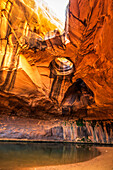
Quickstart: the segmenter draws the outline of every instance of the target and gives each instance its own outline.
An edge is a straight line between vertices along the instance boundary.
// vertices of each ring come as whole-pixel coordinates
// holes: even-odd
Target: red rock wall
[[[104,107],[109,106],[107,107],[112,107],[113,105],[113,60],[112,62],[113,54],[113,4],[112,0],[92,0],[94,1],[88,0],[70,0],[69,11],[70,11],[69,24],[68,28],[69,30],[69,34],[70,40],[75,47],[77,51],[77,55],[73,57],[75,57],[75,64],[76,70],[75,75],[75,79],[78,77],[82,78],[91,89],[93,92],[95,96],[95,101],[98,106]]]
[[[112,0],[70,0],[67,10],[67,17],[65,35],[64,33],[61,37],[59,32],[55,31],[46,34],[46,32],[56,28],[60,25],[59,21],[54,17],[56,25],[50,23],[50,18],[46,18],[43,10],[39,10],[37,14],[33,11],[33,7],[29,3],[26,5],[19,0],[10,1],[2,0],[1,6],[0,27],[2,31],[0,33],[0,46],[1,50],[0,61],[1,65],[0,70],[0,98],[8,102],[0,102],[0,105],[5,107],[5,109],[15,110],[16,114],[18,112],[18,108],[21,104],[18,105],[15,98],[19,98],[20,103],[24,100],[30,108],[29,115],[33,110],[37,114],[39,110],[52,113],[61,113],[62,106],[69,107],[67,112],[72,112],[77,116],[77,110],[85,107],[85,113],[87,112],[87,116],[93,119],[113,119],[113,59],[113,18],[113,7]],[[73,77],[70,77],[73,75],[50,77],[50,64],[57,56],[66,57],[72,62],[75,67]],[[78,78],[83,79],[85,87],[84,89],[81,84],[75,82]],[[70,43],[64,45],[61,41],[65,42],[65,37],[69,37]],[[88,104],[90,97],[94,97],[95,103]],[[9,96],[14,99],[13,104],[10,104]],[[84,109],[78,113],[78,118],[84,111]],[[87,91],[92,91],[93,96]],[[38,19],[43,16],[42,20]],[[101,116],[103,112],[103,117]]]

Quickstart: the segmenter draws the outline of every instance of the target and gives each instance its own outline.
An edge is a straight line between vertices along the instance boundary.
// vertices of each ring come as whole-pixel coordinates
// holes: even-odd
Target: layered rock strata
[[[66,121],[60,120],[62,121],[56,120],[52,120],[46,121],[48,120],[42,120],[30,119],[26,118],[20,119],[16,117],[4,117],[1,119],[0,117],[0,131],[1,131],[0,135],[0,139],[3,140],[10,140],[8,141],[15,140],[20,140],[43,141],[56,141],[67,142],[94,143],[109,144],[113,144],[113,121],[105,121],[107,120],[101,121],[85,121],[78,119],[80,120],[74,121]]]
[[[0,46],[1,50],[0,61],[1,66],[0,69],[0,92],[1,98],[0,105],[2,112],[16,113],[19,115],[17,112],[21,113],[24,112],[38,115],[38,112],[43,111],[56,114],[61,114],[70,116],[71,114],[78,115],[82,114],[88,117],[98,119],[102,118],[111,119],[113,118],[113,83],[112,79],[113,75],[113,65],[112,61],[113,53],[113,34],[112,30],[113,24],[113,17],[112,0],[96,0],[92,1],[88,0],[70,0],[69,4],[67,7],[65,33],[63,30],[60,21],[52,15],[48,8],[39,3],[37,8],[34,0],[29,2],[18,0],[2,0],[0,8],[1,12],[0,21]],[[66,61],[70,67],[73,66],[73,71],[68,74],[68,70],[66,66]],[[52,71],[54,70],[53,65],[56,69],[56,72]],[[12,98],[14,102],[10,103]],[[67,45],[66,43],[70,41]]]

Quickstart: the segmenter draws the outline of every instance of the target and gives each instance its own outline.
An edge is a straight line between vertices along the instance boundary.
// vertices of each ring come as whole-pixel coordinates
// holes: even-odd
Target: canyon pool
[[[0,170],[14,170],[19,169],[36,167],[54,165],[59,165],[76,163],[86,161],[98,156],[100,153],[96,148],[95,146],[87,145],[81,145],[83,144],[78,145],[73,143],[33,143],[7,142],[1,142],[0,145]]]

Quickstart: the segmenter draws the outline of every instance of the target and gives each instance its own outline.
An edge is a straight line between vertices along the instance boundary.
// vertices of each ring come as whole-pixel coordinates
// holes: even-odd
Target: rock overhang
[[[15,9],[21,4],[22,13],[19,15],[24,18],[24,23],[23,20],[19,26],[18,22],[14,22],[13,18],[16,10],[9,15],[5,12],[3,13],[1,25],[5,23],[5,28],[1,36],[2,45],[1,68],[0,75],[1,73],[1,88],[2,94],[6,92],[10,95],[14,95],[28,102],[29,107],[34,108],[38,107],[43,110],[47,107],[46,103],[51,103],[49,110],[51,112],[58,112],[59,109],[64,101],[70,102],[73,98],[77,97],[73,112],[75,115],[79,107],[83,110],[80,112],[84,112],[84,107],[83,103],[87,103],[85,106],[89,114],[89,116],[93,114],[100,117],[101,113],[107,118],[112,118],[113,95],[112,82],[113,67],[112,66],[112,36],[112,13],[111,2],[107,3],[107,0],[104,3],[100,0],[97,2],[83,2],[76,0],[71,0],[67,9],[67,16],[65,34],[56,34],[52,39],[51,32],[47,40],[41,40],[39,36],[43,36],[41,32],[39,35],[35,24],[30,21],[28,7],[22,4],[21,1],[3,1],[4,6],[3,9],[8,10],[8,4],[16,4]],[[72,77],[58,76],[50,78],[50,70],[49,65],[59,54],[61,58],[67,56],[73,62],[75,69],[74,73]],[[73,87],[69,95],[70,88],[75,85],[79,77],[86,84],[87,88],[93,93],[92,97],[95,102],[93,104],[89,104],[89,99],[83,97],[87,91],[77,90],[73,97]],[[18,52],[18,44],[20,41],[29,44],[25,48]],[[20,57],[19,53],[28,60],[22,59],[21,60],[23,67],[18,69]],[[50,22],[46,17],[46,28],[50,29]],[[69,36],[70,43],[65,44],[65,37]],[[33,13],[32,21],[37,19],[37,15]],[[42,23],[40,30],[45,33],[44,28]],[[5,65],[11,68],[11,70],[5,69]],[[58,26],[54,25],[54,30]],[[84,26],[84,18],[86,23]],[[10,24],[13,29],[11,31]],[[7,37],[3,37],[7,33]],[[18,24],[18,29],[15,28]],[[15,110],[15,107],[11,107]],[[43,14],[42,10],[41,16]],[[27,39],[25,36],[26,33]],[[30,24],[26,24],[30,22]]]

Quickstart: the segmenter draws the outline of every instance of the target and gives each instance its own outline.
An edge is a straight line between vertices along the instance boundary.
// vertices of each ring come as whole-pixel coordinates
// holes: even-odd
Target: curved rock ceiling
[[[18,115],[43,114],[43,113],[55,115],[69,115],[78,116],[82,115],[94,119],[113,119],[113,47],[113,7],[112,0],[70,0],[66,10],[66,21],[65,28],[63,31],[62,23],[56,18],[45,4],[46,3],[38,1],[38,7],[34,0],[27,1],[25,0],[1,0],[0,11],[1,9],[0,22],[0,52],[1,50],[0,59],[0,109],[2,113],[7,113],[11,114],[15,112]]]

